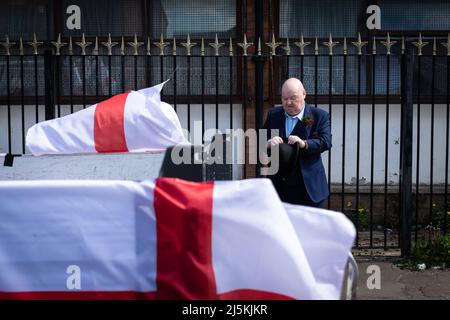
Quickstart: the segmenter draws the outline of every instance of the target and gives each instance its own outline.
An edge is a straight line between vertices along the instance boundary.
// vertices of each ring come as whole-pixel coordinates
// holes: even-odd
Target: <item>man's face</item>
[[[294,116],[300,113],[304,107],[306,94],[304,88],[296,88],[289,86],[283,86],[281,98],[284,111],[288,113],[289,115]]]

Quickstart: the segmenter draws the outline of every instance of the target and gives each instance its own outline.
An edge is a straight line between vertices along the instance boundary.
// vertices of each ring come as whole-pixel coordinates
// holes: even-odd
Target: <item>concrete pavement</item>
[[[375,300],[379,299],[402,300],[450,300],[450,270],[432,270],[416,271],[402,270],[393,264],[394,261],[380,261],[375,259],[356,257],[359,270],[358,286],[356,300]]]

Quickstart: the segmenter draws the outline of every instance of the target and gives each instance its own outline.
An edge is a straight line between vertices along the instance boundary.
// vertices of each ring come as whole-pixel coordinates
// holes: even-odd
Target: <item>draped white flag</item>
[[[167,81],[153,87],[135,91],[131,91],[113,96],[109,99],[72,114],[59,118],[37,123],[28,130],[26,138],[26,146],[33,155],[54,154],[63,154],[107,152],[131,152],[159,150],[178,144],[184,144],[188,143],[185,138],[177,115],[171,106],[160,99],[160,92]]]
[[[160,178],[153,181],[142,182],[118,181],[54,181],[0,182],[0,299],[97,299],[101,298],[118,299],[339,299],[346,264],[355,236],[354,226],[342,213],[282,204],[269,179],[256,179],[199,183],[170,178]]]

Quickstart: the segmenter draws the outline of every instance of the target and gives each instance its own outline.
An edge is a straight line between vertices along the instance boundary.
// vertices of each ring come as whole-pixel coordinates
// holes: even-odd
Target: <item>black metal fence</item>
[[[320,43],[317,38],[305,43],[303,37],[291,47],[289,40],[267,43],[271,50],[268,56],[269,76],[279,87],[269,90],[269,101],[278,102],[281,80],[294,76],[301,79],[310,95],[309,101],[329,112],[332,120],[333,148],[323,156],[328,173],[328,181],[331,194],[327,203],[328,208],[346,213],[354,222],[358,230],[355,247],[360,248],[378,248],[385,249],[401,247],[405,253],[409,250],[411,229],[414,241],[423,235],[425,226],[432,225],[448,233],[450,214],[448,201],[449,71],[450,38],[438,39],[431,37],[425,43],[420,34],[418,39],[399,37],[393,40],[388,34],[384,38],[354,39],[349,46],[346,38],[335,41],[331,38]],[[328,52],[324,52],[322,45],[326,47]]]
[[[333,149],[323,154],[331,194],[326,207],[346,213],[358,228],[358,235],[355,246],[359,248],[403,248],[407,253],[410,239],[417,240],[429,222],[448,233],[450,214],[448,192],[450,39],[430,38],[425,42],[422,38],[386,37],[362,39],[309,39],[272,41],[268,43],[226,40],[209,40],[163,41],[139,40],[114,42],[109,38],[97,39],[77,39],[74,46],[70,38],[64,44],[60,39],[44,47],[35,39],[24,46],[21,40],[3,42],[4,51],[0,56],[0,153],[25,154],[25,136],[27,128],[37,122],[71,113],[121,92],[152,86],[171,77],[163,92],[163,99],[174,106],[184,128],[191,132],[197,120],[201,125],[201,139],[193,142],[204,143],[206,129],[247,129],[246,124],[253,122],[258,129],[263,121],[263,104],[279,104],[281,83],[284,79],[295,76],[302,80],[307,91],[307,101],[327,110],[332,118]],[[246,178],[246,172],[241,165],[233,166],[233,178]],[[233,152],[246,156],[250,151],[240,144]],[[255,87],[254,93],[247,90],[253,78]],[[266,93],[261,88],[268,85]]]

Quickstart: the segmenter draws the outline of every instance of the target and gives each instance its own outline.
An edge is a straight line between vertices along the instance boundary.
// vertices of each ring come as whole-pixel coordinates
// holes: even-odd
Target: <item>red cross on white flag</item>
[[[286,205],[280,201],[270,181],[266,179],[198,183],[169,178],[158,178],[154,182],[106,181],[54,181],[0,182],[0,299],[235,299],[339,299],[344,273],[344,268],[356,234],[353,225],[343,214],[320,209]],[[79,273],[78,286],[71,287],[67,284],[70,277],[69,265]]]
[[[112,97],[87,108],[60,118],[37,123],[28,130],[26,138],[26,146],[33,155],[56,154],[93,153],[146,151],[153,150],[161,150],[173,145],[187,143],[185,138],[177,115],[171,106],[160,99],[160,92],[164,86],[165,82],[153,87],[135,91],[129,91]]]

